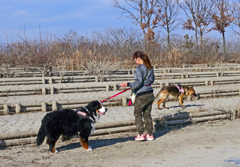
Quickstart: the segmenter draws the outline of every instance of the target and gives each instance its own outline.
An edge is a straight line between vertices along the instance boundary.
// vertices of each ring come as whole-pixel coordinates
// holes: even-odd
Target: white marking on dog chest
[[[91,130],[91,134],[93,134],[95,130],[95,127],[93,123],[91,123],[92,129]]]

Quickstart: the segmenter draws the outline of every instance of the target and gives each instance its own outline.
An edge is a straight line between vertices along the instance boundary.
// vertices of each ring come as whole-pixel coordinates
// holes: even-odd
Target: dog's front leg
[[[81,136],[81,132],[80,134],[80,142],[82,146],[83,146],[86,151],[92,151],[92,147],[88,145],[88,137],[84,136]]]
[[[179,95],[179,102],[181,107],[184,108],[185,108],[183,105],[183,100],[184,94],[180,94],[182,95]]]

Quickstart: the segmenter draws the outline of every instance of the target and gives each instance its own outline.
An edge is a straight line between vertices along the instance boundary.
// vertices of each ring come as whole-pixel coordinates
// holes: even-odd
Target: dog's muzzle
[[[104,107],[103,107],[99,109],[98,112],[99,114],[104,115],[106,114],[104,113],[106,113],[108,109]]]
[[[199,99],[199,95],[197,94],[192,94],[192,97],[195,98]]]

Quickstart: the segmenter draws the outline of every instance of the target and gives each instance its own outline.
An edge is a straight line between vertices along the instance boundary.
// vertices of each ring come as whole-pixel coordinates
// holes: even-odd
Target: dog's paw
[[[54,152],[51,153],[57,154],[58,152],[58,150],[56,148]]]
[[[90,145],[88,149],[85,150],[88,151],[92,151],[92,147]]]

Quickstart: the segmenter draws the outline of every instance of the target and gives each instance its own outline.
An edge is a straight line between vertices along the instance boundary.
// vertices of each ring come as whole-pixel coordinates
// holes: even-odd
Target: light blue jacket
[[[148,68],[143,64],[139,65],[136,69],[134,73],[134,77],[135,81],[133,82],[128,83],[128,85],[131,89],[135,89],[137,90],[137,94],[150,91],[153,91],[153,89],[151,85],[152,85],[155,79],[154,72],[153,68],[152,67],[150,71],[148,71],[148,75],[147,72]],[[143,84],[142,83],[146,75],[147,74],[147,76]]]

